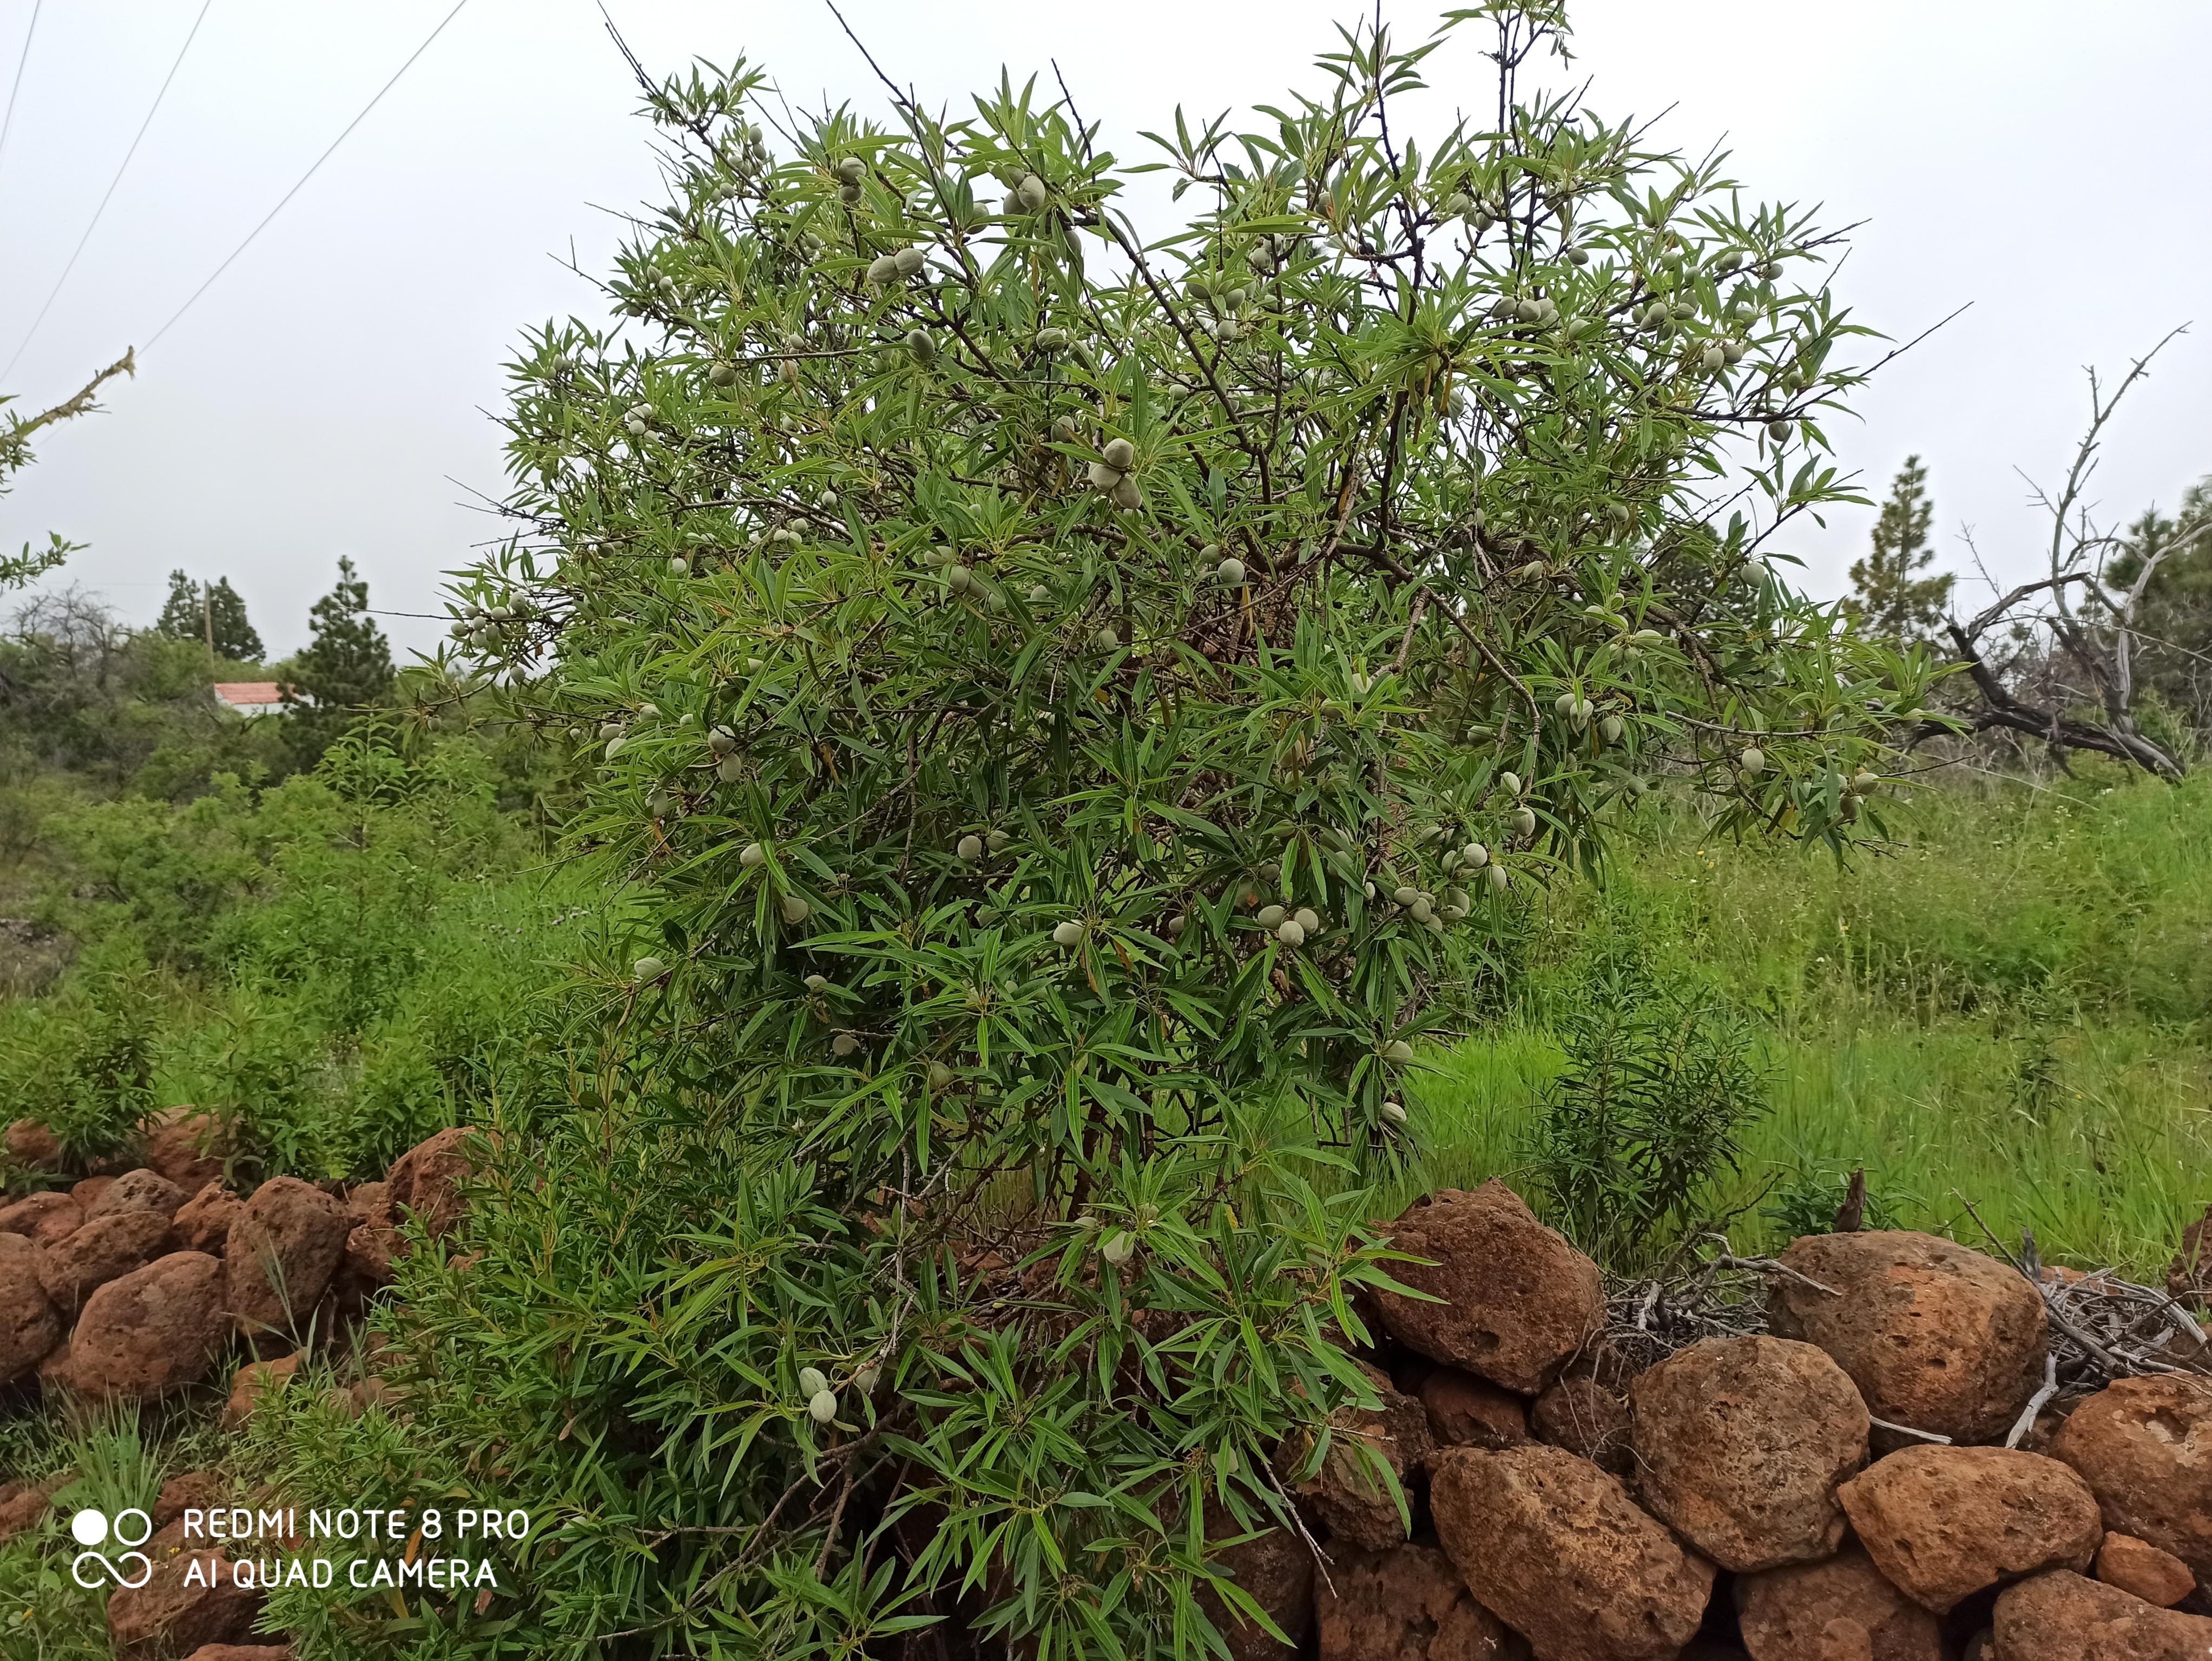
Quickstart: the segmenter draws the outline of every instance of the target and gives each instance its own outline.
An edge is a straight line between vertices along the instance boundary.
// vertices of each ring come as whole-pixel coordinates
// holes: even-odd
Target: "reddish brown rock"
[[[53,1132],[41,1123],[27,1119],[13,1122],[4,1133],[4,1144],[9,1160],[21,1168],[46,1171],[58,1171],[62,1166],[62,1147]]]
[[[1628,1475],[1634,1469],[1632,1411],[1626,1396],[1586,1375],[1577,1372],[1561,1378],[1537,1398],[1530,1412],[1530,1426],[1538,1441],[1568,1451],[1617,1475]]]
[[[172,1222],[180,1249],[221,1256],[226,1249],[229,1228],[245,1211],[245,1201],[216,1180],[205,1184],[179,1208]]]
[[[87,1223],[106,1215],[129,1211],[149,1211],[173,1219],[186,1198],[184,1190],[152,1169],[139,1168],[112,1180],[98,1196],[84,1207]]]
[[[334,1198],[295,1178],[279,1177],[258,1188],[230,1226],[224,1253],[227,1303],[237,1330],[248,1338],[294,1339],[304,1332],[343,1251],[349,1226],[343,1208]]]
[[[37,1244],[46,1244],[67,1237],[83,1222],[82,1211],[72,1195],[59,1191],[47,1191],[34,1194],[0,1208],[0,1232],[27,1238]]]
[[[467,1127],[456,1127],[436,1134],[406,1153],[391,1168],[387,1186],[388,1202],[395,1217],[411,1216],[430,1238],[442,1238],[459,1226],[466,1208],[461,1186],[473,1172],[472,1149],[478,1133]]]
[[[1370,1453],[1385,1463],[1401,1488],[1410,1474],[1429,1460],[1431,1447],[1425,1412],[1418,1399],[1399,1392],[1380,1370],[1357,1363],[1382,1400],[1379,1409],[1370,1409],[1348,1404],[1335,1410],[1328,1422],[1328,1445],[1317,1473],[1302,1483],[1297,1492],[1312,1500],[1334,1537],[1365,1549],[1382,1549],[1404,1540],[1407,1532],[1397,1498],[1371,1466]]]
[[[246,1644],[214,1644],[204,1646],[185,1658],[185,1661],[296,1661],[296,1650],[289,1643],[272,1645]]]
[[[2006,1590],[1996,1601],[1990,1661],[2201,1661],[2212,1652],[2212,1619],[2156,1607],[2119,1590],[2061,1570],[2041,1575]]]
[[[281,1389],[295,1375],[303,1357],[296,1352],[289,1355],[269,1360],[246,1363],[238,1369],[222,1421],[222,1428],[233,1432],[241,1430],[247,1424],[264,1394]]]
[[[215,1114],[188,1105],[167,1108],[149,1121],[144,1147],[144,1162],[189,1195],[198,1193],[208,1182],[225,1178],[227,1163],[237,1152],[235,1138]]]
[[[2056,1567],[2087,1568],[2104,1533],[2094,1496],[2079,1475],[2056,1460],[2013,1449],[1923,1445],[1887,1456],[1843,1486],[1839,1495],[1855,1534],[1886,1578],[1919,1604],[1941,1615],[1982,1588]]]
[[[74,1183],[70,1191],[72,1197],[89,1218],[92,1208],[117,1183],[118,1177],[112,1172],[89,1176]]]
[[[180,1520],[188,1509],[208,1509],[223,1494],[224,1485],[221,1472],[206,1469],[171,1477],[162,1484],[149,1516],[157,1532]]]
[[[1902,1230],[1801,1237],[1782,1256],[1785,1266],[1840,1294],[1832,1297],[1794,1280],[1778,1276],[1769,1305],[1770,1326],[1774,1335],[1814,1343],[1832,1355],[1855,1384],[1872,1416],[1967,1444],[2002,1439],[2040,1381],[2045,1348],[2045,1307],[2041,1297],[2018,1271],[1948,1240]],[[1891,1445],[1878,1433],[1876,1448]]]
[[[1389,1292],[1376,1294],[1381,1320],[1398,1341],[1429,1358],[1468,1370],[1510,1390],[1533,1396],[1552,1382],[1569,1359],[1594,1341],[1601,1327],[1605,1303],[1597,1268],[1560,1235],[1542,1225],[1511,1190],[1495,1179],[1472,1192],[1446,1189],[1413,1206],[1388,1227],[1392,1248],[1434,1263],[1391,1262],[1387,1268],[1399,1283],[1442,1299],[1427,1303]]]
[[[2123,1378],[2079,1403],[2050,1441],[2050,1454],[2078,1471],[2096,1495],[2106,1528],[2137,1537],[2179,1558],[2199,1582],[2212,1581],[2212,1381],[2165,1376]]]
[[[0,1485],[0,1544],[35,1528],[43,1522],[51,1509],[52,1495],[75,1480],[74,1473],[65,1473],[35,1482],[9,1482]]]
[[[210,1644],[237,1643],[248,1638],[263,1602],[260,1591],[234,1586],[228,1561],[217,1550],[182,1553],[156,1563],[147,1585],[136,1590],[117,1589],[108,1598],[106,1626],[117,1661],[163,1661]]]
[[[1495,1450],[1530,1442],[1528,1405],[1522,1397],[1456,1368],[1439,1367],[1426,1374],[1416,1390],[1425,1409],[1432,1443],[1437,1448],[1466,1445]]]
[[[2095,1579],[2160,1608],[2178,1604],[2195,1589],[2196,1578],[2180,1559],[2142,1540],[2124,1533],[2107,1533],[2095,1559]]]
[[[38,1275],[40,1249],[21,1234],[0,1233],[0,1385],[14,1380],[44,1360],[62,1340],[62,1320],[44,1290]]]
[[[1706,1339],[1673,1354],[1636,1378],[1631,1393],[1638,1493],[1648,1508],[1720,1567],[1743,1573],[1827,1557],[1838,1548],[1845,1526],[1836,1489],[1866,1463],[1869,1421],[1856,1387],[1825,1352],[1811,1345],[1761,1336]]]
[[[1863,1551],[1854,1545],[1822,1561],[1792,1565],[1743,1577],[1735,1585],[1741,1639],[1753,1661],[1797,1661],[1850,1643],[1853,1634],[1864,1642],[1871,1661],[1942,1661],[1942,1624],[1935,1615],[1911,1602],[1887,1580]]]
[[[344,1203],[349,1220],[356,1225],[368,1222],[388,1223],[393,1220],[389,1183],[385,1182],[369,1182],[354,1185],[344,1195]]]
[[[1231,1614],[1211,1588],[1200,1588],[1195,1598],[1226,1642],[1232,1661],[1288,1661],[1304,1646],[1312,1628],[1314,1615],[1314,1561],[1309,1547],[1289,1530],[1276,1528],[1249,1540],[1220,1548],[1211,1559],[1217,1571],[1226,1574],[1264,1610],[1268,1617],[1291,1641],[1287,1646],[1255,1622]],[[1231,1537],[1242,1531],[1225,1517],[1209,1519],[1209,1537]]]
[[[88,1299],[69,1344],[58,1380],[80,1394],[96,1398],[151,1400],[207,1377],[229,1333],[222,1305],[222,1263],[204,1253],[173,1253],[103,1286]]]
[[[1456,1448],[1437,1457],[1430,1503],[1440,1540],[1477,1600],[1529,1642],[1541,1661],[1650,1661],[1674,1657],[1698,1630],[1711,1593],[1715,1569],[1637,1506],[1618,1479],[1563,1450],[1534,1445],[1498,1451]]]
[[[163,1256],[173,1244],[169,1220],[157,1212],[134,1211],[112,1214],[89,1221],[62,1239],[40,1248],[38,1275],[48,1298],[65,1317],[74,1317],[97,1288]]]
[[[1499,1621],[1474,1599],[1446,1553],[1434,1548],[1404,1544],[1380,1553],[1339,1553],[1328,1585],[1321,1585],[1316,1595],[1320,1661],[1504,1661],[1520,1647]]]

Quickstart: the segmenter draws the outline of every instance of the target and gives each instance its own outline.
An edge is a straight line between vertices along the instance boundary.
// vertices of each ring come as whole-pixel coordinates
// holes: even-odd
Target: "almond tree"
[[[1328,1452],[1327,1415],[1372,1390],[1342,1346],[1368,1342],[1352,1293],[1382,1274],[1364,1184],[1402,1166],[1428,1132],[1416,1045],[1450,1031],[1528,894],[1603,856],[1609,824],[1661,780],[1707,793],[1720,828],[1847,845],[1924,677],[1787,587],[1766,557],[1778,529],[1846,494],[1825,451],[1854,329],[1821,283],[1836,244],[1795,209],[1745,207],[1721,160],[1689,161],[1523,79],[1534,54],[1565,50],[1555,8],[1488,4],[1459,15],[1489,35],[1496,116],[1420,136],[1412,113],[1431,52],[1364,25],[1321,60],[1321,83],[1243,131],[1177,115],[1142,165],[1107,154],[1066,92],[1001,82],[956,119],[890,90],[888,127],[835,110],[796,123],[748,66],[643,83],[673,188],[606,283],[621,322],[547,326],[514,363],[515,539],[457,590],[451,697],[496,679],[514,709],[592,771],[575,836],[606,874],[611,940],[575,994],[546,1099],[513,1112],[465,1274],[411,1269],[397,1364],[421,1482],[522,1484],[567,1522],[493,1632],[460,1623],[440,1652],[693,1653],[917,1654],[1197,1655],[1215,1614],[1251,1612],[1217,1555],[1240,1531],[1308,1528],[1293,1500]],[[1171,173],[1182,222],[1140,231],[1123,198],[1138,165]]]

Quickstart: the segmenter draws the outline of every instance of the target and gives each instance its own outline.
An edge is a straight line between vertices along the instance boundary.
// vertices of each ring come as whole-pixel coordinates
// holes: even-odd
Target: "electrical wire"
[[[145,350],[152,347],[169,331],[244,252],[392,89],[467,4],[469,0],[459,0],[416,50],[268,213],[164,324],[148,339]]]
[[[58,278],[5,368],[0,368],[0,381],[12,371],[39,329],[76,265],[137,151],[212,4],[212,0],[204,0],[198,14],[132,142]]]
[[[7,139],[12,125],[12,120],[44,0],[34,0],[30,21],[10,92],[4,116],[0,116],[0,154],[4,154]]]

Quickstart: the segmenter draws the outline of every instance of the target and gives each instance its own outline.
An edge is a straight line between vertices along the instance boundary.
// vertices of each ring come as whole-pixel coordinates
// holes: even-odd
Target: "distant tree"
[[[2140,684],[2175,710],[2199,733],[2212,733],[2212,477],[2189,487],[2172,517],[2150,508],[2129,528],[2121,553],[2112,561],[2109,577],[2116,589],[2130,590],[2148,569],[2140,608],[2136,673]]]
[[[1895,478],[1874,530],[1872,551],[1850,568],[1853,592],[1845,606],[1867,633],[1904,645],[1931,639],[1948,605],[1954,579],[1949,573],[1917,575],[1932,563],[1935,556],[1928,543],[1934,508],[1926,493],[1926,472],[1917,456],[1909,456]]]
[[[180,569],[171,573],[169,594],[156,625],[157,632],[173,638],[210,642],[216,658],[246,663],[259,663],[264,657],[264,645],[248,619],[245,602],[223,576],[210,585],[194,584]]]
[[[338,582],[311,610],[311,642],[290,661],[282,694],[294,748],[309,765],[364,713],[389,699],[395,678],[387,641],[367,615],[368,588],[349,558],[340,557]]]

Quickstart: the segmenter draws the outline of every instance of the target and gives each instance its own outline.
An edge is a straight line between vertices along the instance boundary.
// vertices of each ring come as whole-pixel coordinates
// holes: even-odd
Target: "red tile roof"
[[[216,683],[212,686],[215,696],[221,701],[235,708],[246,708],[276,705],[282,702],[279,684],[273,681],[259,682]]]

